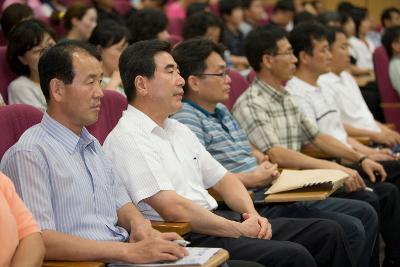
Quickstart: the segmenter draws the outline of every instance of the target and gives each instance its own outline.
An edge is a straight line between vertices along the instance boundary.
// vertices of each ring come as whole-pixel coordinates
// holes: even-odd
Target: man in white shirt
[[[181,108],[184,80],[179,74],[179,69],[169,52],[171,47],[167,42],[152,40],[135,43],[125,50],[120,59],[120,72],[127,97],[130,104],[117,125],[107,138],[104,145],[107,154],[115,163],[116,169],[124,181],[132,200],[146,217],[155,220],[180,221],[188,221],[191,225],[193,233],[185,237],[196,246],[212,246],[223,247],[229,251],[232,259],[251,260],[270,266],[354,266],[353,260],[342,231],[336,223],[327,220],[311,219],[277,219],[269,221],[258,214],[245,188],[238,178],[238,174],[230,173],[212,157],[200,143],[195,135],[184,125],[167,117]],[[208,193],[207,188],[212,188],[219,193],[226,203],[233,211],[215,211],[219,205]]]
[[[331,44],[332,62],[331,72],[321,75],[318,80],[318,85],[333,94],[336,105],[340,112],[340,116],[345,128],[349,135],[358,136],[367,136],[377,143],[389,146],[393,146],[400,143],[400,134],[390,129],[386,126],[375,120],[367,105],[364,100],[359,87],[351,74],[347,70],[350,66],[347,37],[343,31],[339,28],[332,28],[328,34],[328,40]]]
[[[327,91],[317,85],[317,81],[320,75],[330,71],[332,56],[329,49],[329,44],[327,40],[326,30],[322,25],[310,23],[306,23],[297,26],[291,33],[290,37],[290,41],[295,53],[299,60],[295,76],[286,84],[286,88],[291,94],[295,103],[318,127],[320,131],[335,138],[340,141],[341,150],[349,154],[354,152],[364,156],[374,162],[378,161],[384,168],[387,174],[387,180],[394,182],[400,179],[400,167],[399,162],[393,160],[392,156],[385,153],[368,147],[360,143],[355,139],[348,137],[340,119],[340,115],[334,100],[334,96]],[[382,223],[381,231],[386,243],[386,253],[385,266],[397,266],[400,262],[400,232]],[[399,206],[399,192],[386,183],[381,183],[372,179],[365,182],[374,188],[380,200],[383,209],[388,202],[388,197],[393,198],[390,203]],[[392,217],[391,222],[400,220],[400,212],[397,210],[390,214]],[[361,165],[356,164],[350,166],[362,173]],[[368,178],[364,173],[363,177]]]

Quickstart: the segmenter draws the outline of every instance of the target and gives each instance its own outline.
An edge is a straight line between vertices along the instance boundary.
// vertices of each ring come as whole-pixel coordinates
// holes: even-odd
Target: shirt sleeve
[[[389,74],[390,80],[392,85],[399,95],[400,95],[400,59],[395,59],[391,61],[389,65]]]
[[[113,162],[117,173],[125,185],[131,200],[137,205],[139,202],[156,194],[162,190],[175,190],[169,178],[165,174],[159,153],[153,148],[154,146],[149,139],[149,138],[143,134],[135,134],[135,136],[128,134],[122,134],[118,137],[114,136],[109,136],[103,146],[107,155]]]
[[[50,177],[46,161],[41,154],[33,151],[25,151],[15,151],[3,158],[2,165],[2,170],[14,183],[17,192],[31,212],[42,230],[47,229],[52,230],[56,230],[54,215],[52,206],[51,185],[48,177]]]
[[[6,198],[11,211],[15,219],[17,226],[19,240],[21,240],[33,233],[39,232],[39,228],[32,215],[20,198],[17,194],[14,186],[10,180],[4,175],[0,174],[0,179],[4,181],[5,194],[5,198]]]
[[[265,152],[274,147],[280,145],[279,139],[276,133],[272,122],[270,118],[264,108],[260,104],[256,103],[252,103],[251,105],[243,105],[234,109],[233,114],[237,121],[241,127],[247,134],[250,143],[257,147],[260,151]]]

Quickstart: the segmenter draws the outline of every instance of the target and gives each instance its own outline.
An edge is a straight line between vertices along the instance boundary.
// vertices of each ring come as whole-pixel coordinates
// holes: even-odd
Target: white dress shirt
[[[330,92],[333,97],[340,112],[342,122],[354,126],[352,127],[378,132],[380,132],[380,129],[368,107],[355,80],[351,74],[346,71],[342,71],[339,76],[332,72],[320,76],[318,80],[318,85],[325,90]]]
[[[347,141],[347,137],[348,137],[340,118],[340,113],[332,96],[329,92],[319,87],[314,86],[296,77],[294,77],[286,83],[286,90],[289,91],[292,96],[294,103],[306,114],[308,118],[315,122],[318,126],[319,130],[324,133],[334,137],[344,144],[350,146]]]
[[[356,59],[356,66],[361,68],[374,69],[373,60],[373,53],[375,49],[375,47],[373,43],[367,37],[366,42],[366,43],[358,38],[351,36],[348,40],[351,47],[350,50],[351,55]]]
[[[215,185],[226,173],[226,169],[211,156],[201,144],[195,134],[186,126],[173,119],[166,119],[162,128],[158,126],[153,120],[130,104],[117,125],[108,136],[104,144],[104,148],[107,154],[115,164],[115,168],[125,184],[132,201],[137,205],[146,218],[153,220],[163,220],[157,212],[143,201],[163,190],[174,190],[178,194],[196,203],[209,210],[217,209],[217,202],[208,193],[207,189]]]

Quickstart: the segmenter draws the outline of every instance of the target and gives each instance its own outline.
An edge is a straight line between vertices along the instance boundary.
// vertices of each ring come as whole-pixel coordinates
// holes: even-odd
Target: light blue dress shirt
[[[78,136],[45,113],[41,123],[32,127],[25,132],[16,144],[7,151],[1,162],[1,170],[11,178],[15,185],[17,192],[31,211],[38,222],[42,230],[53,230],[93,240],[126,241],[129,235],[125,229],[117,226],[117,210],[127,203],[131,202],[126,190],[112,169],[111,163],[106,157],[98,141],[84,128],[79,136]]]

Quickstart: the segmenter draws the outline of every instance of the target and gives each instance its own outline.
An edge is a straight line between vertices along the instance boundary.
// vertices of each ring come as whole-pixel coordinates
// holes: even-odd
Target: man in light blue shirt
[[[6,152],[1,163],[1,168],[13,181],[19,194],[33,214],[41,228],[46,247],[46,259],[77,261],[87,261],[96,260],[109,262],[116,261],[143,263],[164,260],[175,260],[184,256],[186,251],[172,241],[180,237],[173,233],[163,234],[151,228],[150,222],[146,220],[132,203],[123,185],[115,174],[98,141],[88,133],[85,126],[94,123],[97,119],[103,94],[100,84],[102,76],[101,59],[95,48],[86,44],[71,41],[59,44],[45,52],[39,62],[39,70],[41,86],[48,103],[48,109],[41,122],[26,131],[17,143]]]

